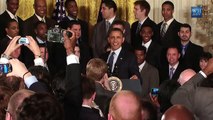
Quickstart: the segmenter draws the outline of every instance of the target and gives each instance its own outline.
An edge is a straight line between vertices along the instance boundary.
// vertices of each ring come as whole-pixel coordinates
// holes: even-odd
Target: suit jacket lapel
[[[122,47],[120,54],[118,56],[117,60],[115,64],[116,66],[120,66],[121,62],[122,64],[123,58],[125,56],[125,52],[123,48]]]

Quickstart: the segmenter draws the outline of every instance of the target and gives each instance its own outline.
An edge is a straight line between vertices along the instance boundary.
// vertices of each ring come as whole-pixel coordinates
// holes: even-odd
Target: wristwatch
[[[6,55],[4,52],[2,55],[1,53],[1,58],[5,58],[9,60],[10,58],[11,60],[11,57]]]

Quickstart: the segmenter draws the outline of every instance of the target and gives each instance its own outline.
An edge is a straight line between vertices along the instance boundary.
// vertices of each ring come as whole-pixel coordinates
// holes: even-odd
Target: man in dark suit
[[[34,0],[34,6],[35,14],[26,20],[25,19],[24,24],[23,28],[24,26],[23,31],[25,36],[26,35],[30,36],[35,37],[34,27],[36,26],[34,26],[38,21],[42,21],[46,23],[48,28],[53,27],[55,27],[53,26],[57,23],[54,20],[47,17],[46,16],[47,9],[46,0]]]
[[[153,34],[153,30],[151,26],[149,25],[143,25],[140,31],[140,37],[141,39],[139,45],[138,43],[139,47],[141,45],[146,47],[146,61],[150,64],[154,66],[158,69],[159,69],[161,62],[161,58],[160,60],[161,56],[162,48],[158,43],[157,44],[155,40],[154,42],[152,38]]]
[[[106,52],[108,46],[107,37],[107,33],[109,29],[111,24],[116,20],[120,20],[119,19],[116,15],[117,7],[114,1],[112,0],[106,0],[101,3],[101,12],[104,19],[105,20],[103,20],[95,25],[93,33],[93,37],[91,43],[91,44],[93,51],[93,56],[95,57],[99,57],[104,53]],[[124,22],[125,24],[125,39],[129,44],[130,42],[130,26],[128,22]]]
[[[104,115],[105,118],[107,118],[109,104],[112,96],[116,93],[112,91],[109,91],[108,78],[108,73],[107,75],[108,67],[106,63],[106,62],[99,58],[93,58],[87,63],[86,70],[86,76],[90,79],[95,81],[96,89],[96,96],[94,101],[99,107],[102,111]]]
[[[6,36],[6,32],[5,30],[7,22],[12,19],[15,19],[18,23],[20,30],[20,35],[22,35],[23,21],[20,17],[16,16],[16,13],[18,9],[19,5],[19,0],[6,0],[7,9],[0,15],[0,39],[4,38]]]
[[[140,36],[140,31],[143,25],[149,25],[151,26],[153,30],[153,34],[152,39],[154,41],[158,39],[159,39],[159,31],[155,22],[151,20],[148,16],[148,15],[150,11],[150,6],[148,2],[147,1],[143,1],[139,0],[135,2],[134,3],[134,12],[135,18],[139,21],[134,22],[131,27],[131,42],[133,46],[134,47],[138,45],[141,41]]]
[[[85,70],[87,62],[91,59],[91,50],[88,44],[83,40],[81,32],[81,26],[79,21],[71,21],[68,28],[69,29],[75,32],[77,41],[76,44],[79,46],[80,50],[80,58],[81,72],[84,73],[85,73]],[[66,51],[63,46],[63,44],[59,43],[49,43],[49,46],[48,46],[51,53],[49,58],[55,66],[57,70],[62,70],[64,69],[66,65],[66,61],[65,57],[66,55]]]
[[[157,69],[153,66],[151,65],[145,60],[146,56],[146,48],[143,46],[139,46],[135,48],[134,52],[137,58],[137,62],[139,67],[139,71],[141,74],[142,79],[143,77],[142,92],[142,98],[144,99],[148,99],[149,97],[149,93],[150,93],[152,88],[158,88],[159,86],[159,73]]]
[[[13,37],[14,39],[14,37],[19,35],[19,26],[17,21],[13,19],[9,19],[11,20],[8,20],[5,26],[5,29],[6,33],[5,37],[0,40],[0,54],[2,54],[6,49],[12,39]]]
[[[67,29],[69,27],[69,23],[73,20],[75,20],[79,22],[81,26],[81,30],[82,38],[87,43],[89,42],[88,33],[88,23],[85,21],[78,18],[77,19],[78,13],[78,8],[77,4],[75,0],[66,0],[65,3],[65,7],[68,14],[68,16],[64,17],[60,23],[59,24],[60,27],[64,29]]]
[[[213,97],[213,93],[212,95],[213,87],[199,86],[197,84],[204,81],[210,82],[211,84],[210,86],[212,85],[212,78],[213,78],[211,74],[213,73],[213,59],[211,58],[208,63],[207,67],[195,75],[188,81],[186,82],[179,88],[177,90],[172,97],[171,101],[173,105],[174,104],[180,104],[185,106],[186,107],[195,114],[195,116],[199,118],[200,119],[211,120],[213,117],[213,112],[212,108],[213,104],[212,105]],[[208,76],[208,77],[206,80],[205,78]]]
[[[173,17],[174,8],[174,4],[170,1],[165,1],[162,5],[162,15],[164,19],[163,21],[158,24],[158,30],[160,30],[160,39],[156,40],[162,45],[162,47],[166,49],[167,48],[171,45],[178,45],[179,42],[180,44],[179,39],[178,33],[181,23],[177,22]]]
[[[115,76],[121,79],[138,79],[142,80],[142,78],[141,78],[137,64],[136,58],[134,54],[130,52],[127,51],[121,47],[124,40],[123,31],[117,28],[114,28],[109,31],[108,40],[111,50],[108,52],[104,54],[103,53],[102,59],[108,63],[109,67],[108,75],[111,76]],[[142,83],[142,81],[141,80],[141,85]]]
[[[96,90],[95,81],[91,79],[89,79],[85,77],[83,77],[82,82],[82,92],[83,100],[81,109],[80,116],[79,120],[104,120],[103,116],[100,116],[102,115],[98,113],[102,111],[99,111],[99,110],[95,108],[94,102],[96,95]]]
[[[162,65],[160,68],[160,83],[161,83],[166,80],[173,80],[171,79],[177,80],[179,77],[180,73],[184,70],[184,66],[179,62],[180,54],[178,47],[174,46],[170,46],[167,50],[167,56],[166,54],[167,59],[167,63]]]
[[[180,29],[178,33],[178,36],[179,34],[181,44],[180,45],[180,49],[181,53],[180,62],[182,62],[186,68],[190,68],[197,72],[200,70],[199,63],[200,58],[203,53],[203,48],[200,46],[195,44],[190,41],[191,33],[191,26],[188,24],[182,24],[180,27]]]

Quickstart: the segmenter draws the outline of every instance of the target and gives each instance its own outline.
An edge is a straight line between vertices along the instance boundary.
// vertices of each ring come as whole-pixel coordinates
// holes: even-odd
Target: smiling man
[[[6,0],[7,9],[0,15],[0,39],[4,38],[5,36],[6,38],[6,30],[5,32],[6,24],[10,21],[8,20],[14,19],[18,22],[19,28],[22,28],[19,30],[22,30],[23,21],[20,17],[16,16],[16,13],[19,7],[19,0]],[[20,31],[21,36],[22,35],[22,31]]]
[[[141,79],[141,78],[137,64],[136,56],[133,53],[129,52],[122,48],[122,45],[124,41],[123,31],[117,28],[113,28],[109,31],[108,38],[108,42],[110,46],[111,50],[103,55],[102,59],[106,61],[108,65],[108,72],[109,76],[115,76],[121,79]]]
[[[54,26],[56,23],[54,20],[47,17],[46,18],[47,11],[47,7],[46,0],[34,0],[34,5],[33,5],[35,12],[35,14],[26,20],[25,19],[24,26],[23,32],[24,30],[24,35],[27,35],[35,37],[34,26],[38,21],[42,21],[46,23],[47,24],[47,28],[54,27]]]
[[[179,50],[177,46],[171,46],[169,47],[168,47],[166,56],[167,60],[167,63],[163,65],[162,66],[160,69],[160,81],[161,83],[166,80],[177,80],[180,74],[185,68],[185,65],[184,67],[180,61],[179,63],[180,54]]]
[[[78,18],[78,7],[76,1],[77,0],[66,0],[65,3],[65,7],[68,14],[65,18],[62,19],[62,20],[59,24],[61,28],[66,29],[67,29],[68,26],[69,28],[69,23],[73,20],[75,20],[79,22],[81,26],[81,35],[82,39],[86,41],[88,44],[89,39],[88,41],[88,23],[85,21]]]

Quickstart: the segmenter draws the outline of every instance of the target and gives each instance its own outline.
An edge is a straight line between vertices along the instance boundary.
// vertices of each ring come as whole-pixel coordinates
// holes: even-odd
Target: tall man
[[[24,30],[23,28],[24,35],[29,35],[35,37],[34,27],[33,25],[39,21],[42,21],[46,23],[48,28],[53,27],[55,27],[53,26],[57,23],[55,21],[47,17],[46,18],[47,9],[46,0],[34,0],[34,4],[33,7],[34,5],[35,14],[26,20],[25,19],[24,26]]]
[[[109,31],[108,40],[111,50],[103,55],[102,58],[104,60],[108,63],[109,67],[109,72],[108,70],[109,76],[116,76],[121,79],[141,79],[139,71],[137,64],[136,58],[134,54],[123,49],[122,44],[124,42],[124,38],[123,31],[117,28],[114,28]],[[142,84],[142,81],[141,82]]]
[[[158,24],[158,30],[160,30],[160,39],[158,40],[157,41],[161,44],[163,48],[168,48],[168,46],[173,45],[178,45],[179,41],[179,39],[178,34],[177,34],[180,27],[181,23],[177,22],[173,17],[174,9],[174,4],[170,1],[165,1],[162,5],[162,15],[164,19],[163,21]]]
[[[95,25],[93,33],[93,38],[91,44],[93,51],[93,56],[96,57],[100,57],[102,54],[106,52],[108,42],[107,41],[107,33],[110,27],[110,26],[114,21],[119,19],[116,15],[117,7],[114,1],[112,0],[106,0],[102,2],[101,7],[101,12],[104,19],[105,20],[103,20]],[[130,27],[129,23],[125,22],[125,28],[126,32],[125,33],[125,37],[126,41],[130,43]]]
[[[190,68],[197,72],[200,70],[199,64],[199,60],[203,52],[203,48],[200,46],[195,44],[190,41],[191,33],[191,26],[188,24],[182,24],[180,27],[180,29],[178,33],[178,34],[180,38],[180,44],[181,42],[180,46],[181,56],[180,62],[184,62],[182,63],[187,67],[185,68]]]
[[[134,47],[138,45],[139,44],[141,40],[140,39],[140,31],[143,25],[149,25],[151,26],[153,30],[153,34],[152,39],[154,40],[159,39],[159,31],[158,31],[156,23],[149,18],[148,15],[150,11],[150,6],[148,2],[147,1],[143,1],[139,0],[135,2],[134,3],[134,12],[135,18],[139,21],[134,22],[131,27],[131,42]]]
[[[5,30],[7,22],[12,19],[15,19],[18,23],[20,30],[22,30],[23,22],[23,21],[20,17],[19,18],[16,14],[17,11],[19,6],[19,0],[6,0],[7,10],[6,8],[5,12],[0,15],[0,39],[4,38],[5,36],[6,38],[6,32]],[[22,36],[22,31],[20,33]]]

